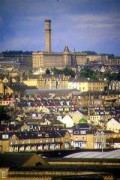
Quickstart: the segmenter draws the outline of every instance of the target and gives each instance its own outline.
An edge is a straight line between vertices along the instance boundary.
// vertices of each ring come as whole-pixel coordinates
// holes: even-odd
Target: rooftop
[[[83,152],[74,153],[64,157],[65,158],[83,158],[84,159],[88,158],[92,159],[90,158],[103,159],[101,158],[108,159],[120,159],[120,149],[116,150],[110,151],[107,152],[104,152],[104,149],[102,153],[102,149],[100,153],[100,151],[96,151],[92,152],[91,151]]]

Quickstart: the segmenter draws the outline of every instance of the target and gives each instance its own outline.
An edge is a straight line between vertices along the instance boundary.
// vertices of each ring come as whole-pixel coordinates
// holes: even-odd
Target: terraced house
[[[29,132],[19,132],[9,133],[5,132],[0,134],[0,143],[1,151],[6,152],[23,152],[36,151],[47,150],[51,150],[60,149],[58,150],[65,149],[69,149],[71,146],[71,141],[69,132],[65,130],[61,130],[57,131],[56,131],[53,130],[44,132],[46,131],[33,132],[35,131]]]

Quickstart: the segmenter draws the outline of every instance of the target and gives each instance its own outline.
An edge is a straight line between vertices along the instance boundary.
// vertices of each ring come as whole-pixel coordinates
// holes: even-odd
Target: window
[[[80,134],[86,134],[86,131],[82,130],[84,131],[80,131]]]
[[[79,131],[77,130],[73,132],[75,133],[73,134],[79,134]]]
[[[45,134],[45,137],[49,137],[49,134]]]
[[[42,134],[38,134],[38,137],[42,137]]]
[[[85,140],[85,137],[82,137],[82,140]]]
[[[55,140],[56,139],[52,138],[52,142],[55,142]]]
[[[9,135],[8,137],[8,134],[3,134],[2,137],[2,139],[8,139]]]
[[[6,178],[6,170],[2,170],[2,178]]]

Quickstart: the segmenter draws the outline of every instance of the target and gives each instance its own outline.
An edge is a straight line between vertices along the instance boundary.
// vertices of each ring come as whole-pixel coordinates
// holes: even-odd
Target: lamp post
[[[104,142],[104,132],[102,130],[100,133],[100,139],[102,152],[103,154]]]
[[[103,153],[104,145],[104,132],[102,131],[100,132],[96,132],[97,139],[96,137],[97,143],[97,148],[101,148]]]

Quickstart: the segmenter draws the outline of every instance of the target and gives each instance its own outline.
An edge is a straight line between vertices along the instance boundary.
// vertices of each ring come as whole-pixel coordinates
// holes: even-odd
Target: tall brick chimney
[[[45,39],[46,52],[50,53],[51,51],[51,20],[47,20],[49,19],[45,20],[45,38],[46,40]]]

